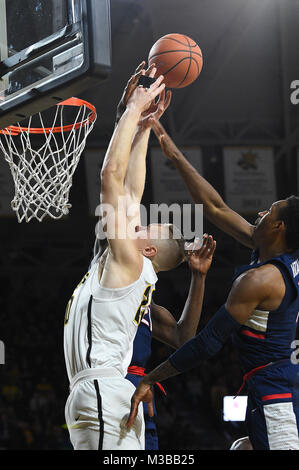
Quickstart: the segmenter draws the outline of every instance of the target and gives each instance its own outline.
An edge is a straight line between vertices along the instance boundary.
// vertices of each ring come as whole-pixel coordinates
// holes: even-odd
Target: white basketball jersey
[[[66,366],[69,380],[75,375],[82,370],[95,367],[114,367],[125,376],[132,357],[134,339],[139,324],[150,303],[157,277],[150,260],[143,256],[143,268],[139,279],[125,288],[107,288],[100,286],[98,275],[98,262],[92,264],[89,270],[75,290],[68,304],[66,313],[64,331],[64,350]]]

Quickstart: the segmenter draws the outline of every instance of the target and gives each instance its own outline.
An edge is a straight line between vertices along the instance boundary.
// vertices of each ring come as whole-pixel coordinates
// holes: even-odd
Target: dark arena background
[[[8,166],[1,154],[0,193],[0,264],[1,305],[0,312],[0,339],[5,348],[5,363],[0,365],[0,448],[4,450],[71,450],[64,414],[64,406],[69,391],[63,353],[63,322],[66,305],[75,287],[86,272],[92,256],[97,219],[95,212],[99,199],[99,172],[104,153],[114,128],[116,108],[126,82],[139,63],[148,56],[149,51],[156,40],[167,33],[182,33],[194,39],[203,51],[203,69],[198,79],[186,88],[174,90],[172,102],[161,121],[178,146],[197,163],[204,177],[217,189],[228,204],[252,223],[259,210],[268,209],[269,203],[298,193],[299,103],[299,65],[298,56],[299,34],[299,0],[111,0],[112,51],[113,69],[106,81],[79,95],[96,106],[98,117],[74,177],[70,197],[72,207],[69,215],[60,220],[45,219],[42,223],[35,221],[18,223],[7,202],[13,198],[14,190]],[[229,341],[217,356],[189,372],[164,381],[167,397],[156,390],[160,450],[227,450],[235,439],[247,435],[243,421],[224,421],[223,416],[223,397],[235,395],[242,381],[242,372],[233,346]],[[212,234],[217,241],[217,249],[208,275],[199,331],[225,301],[235,267],[248,262],[251,252],[204,220],[204,232]],[[147,161],[147,179],[143,202],[147,208],[151,202],[191,202],[178,174],[168,166],[169,182],[163,172],[168,163],[159,151],[159,143],[152,132]],[[172,271],[160,274],[154,297],[155,302],[166,307],[178,318],[184,306],[188,291],[190,275],[187,263]],[[153,340],[153,354],[148,367],[149,371],[168,357],[172,349]],[[231,166],[235,152],[239,152],[238,167]]]

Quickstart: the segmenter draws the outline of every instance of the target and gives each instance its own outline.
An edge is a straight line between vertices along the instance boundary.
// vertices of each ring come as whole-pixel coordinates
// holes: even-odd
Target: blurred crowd
[[[66,295],[59,290],[56,279],[49,279],[47,275],[41,277],[38,273],[32,274],[21,287],[7,277],[1,279],[4,290],[5,296],[1,298],[1,339],[5,345],[5,364],[0,366],[0,449],[66,449],[70,448],[67,431],[64,424],[64,405],[68,390],[68,381],[65,373],[63,353],[63,329],[64,307],[62,300]]]

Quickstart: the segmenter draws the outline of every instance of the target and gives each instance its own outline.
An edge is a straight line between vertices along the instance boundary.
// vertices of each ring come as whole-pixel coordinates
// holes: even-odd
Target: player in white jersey
[[[200,317],[203,290],[197,289],[196,298],[194,298],[194,283],[191,282],[190,291],[185,306],[178,320],[165,308],[152,302],[151,307],[148,311],[150,320],[148,335],[142,326],[147,321],[143,319],[140,324],[139,339],[134,340],[133,354],[127,377],[135,387],[145,371],[146,360],[150,353],[151,337],[175,349],[179,347],[195,335]],[[162,92],[157,103],[151,106],[151,112],[146,114],[138,125],[138,129],[135,135],[125,179],[126,202],[128,206],[128,213],[134,214],[136,224],[140,224],[140,205],[143,195],[146,177],[146,168],[147,148],[150,132],[152,119],[160,119],[171,102],[171,90],[166,93]],[[117,108],[116,125],[126,108],[127,102],[135,88],[139,77],[146,63],[142,62],[128,82]],[[158,449],[157,433],[153,418],[149,416],[147,407],[144,407],[144,415],[146,428],[145,437],[145,449]],[[203,270],[212,260],[215,244],[213,237],[205,235],[203,243],[205,251],[201,252],[200,260]],[[99,261],[99,277],[104,265],[108,251],[104,250],[102,256],[99,241],[94,246],[94,257],[92,264]],[[151,77],[152,65],[144,72]],[[185,247],[196,247],[197,243]],[[134,203],[137,210],[131,210]],[[176,250],[174,241],[172,249]]]
[[[126,109],[115,130],[107,150],[101,173],[101,203],[104,208],[105,227],[109,248],[103,269],[99,270],[99,263],[94,263],[75,290],[67,308],[64,333],[64,348],[67,371],[70,382],[70,393],[65,408],[66,420],[74,449],[85,449],[124,450],[144,448],[143,412],[141,406],[135,425],[128,431],[124,425],[130,409],[130,398],[135,388],[125,377],[131,359],[133,342],[139,322],[151,301],[152,293],[157,279],[156,272],[171,269],[184,259],[183,248],[173,235],[173,228],[167,225],[153,225],[146,228],[139,227],[135,232],[136,224],[130,224],[132,217],[127,216],[125,181],[131,151],[135,141],[134,135],[143,113],[148,111],[155,98],[164,91],[163,77],[159,77],[149,88],[137,87],[129,98]]]

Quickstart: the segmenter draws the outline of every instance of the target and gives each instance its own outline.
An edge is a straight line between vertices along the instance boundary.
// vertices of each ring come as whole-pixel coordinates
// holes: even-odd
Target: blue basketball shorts
[[[299,364],[293,364],[289,361],[278,361],[280,362],[270,364],[251,377],[247,382],[248,398],[248,402],[246,416],[246,422],[250,440],[254,450],[299,450]]]

